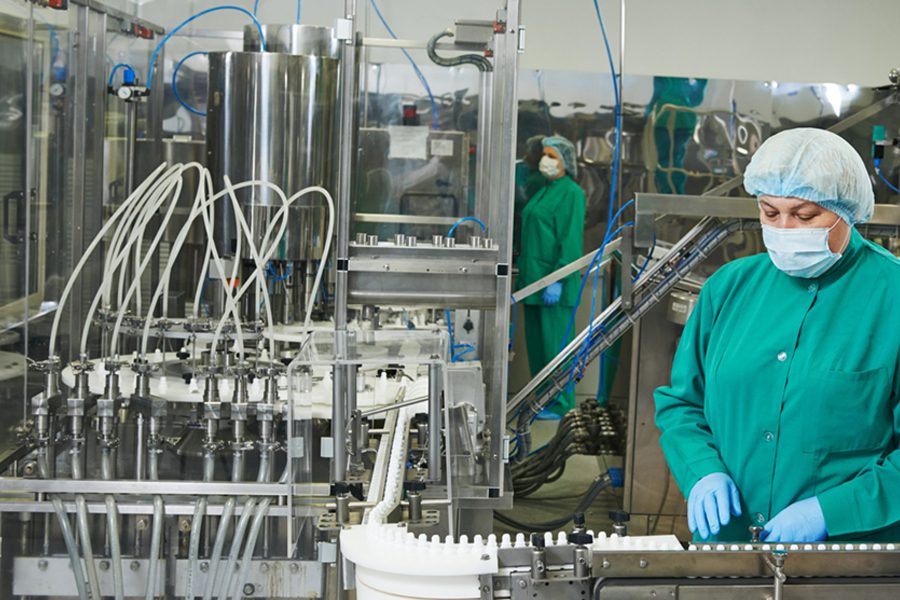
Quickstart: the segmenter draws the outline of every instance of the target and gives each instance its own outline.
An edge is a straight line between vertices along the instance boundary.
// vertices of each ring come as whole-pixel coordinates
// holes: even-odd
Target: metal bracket
[[[334,32],[335,38],[346,43],[353,41],[353,23],[352,19],[343,18],[335,19]]]

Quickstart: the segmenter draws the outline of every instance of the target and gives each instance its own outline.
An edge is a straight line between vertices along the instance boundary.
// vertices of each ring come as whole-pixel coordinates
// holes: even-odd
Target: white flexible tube
[[[189,567],[186,586],[185,598],[192,600],[196,597],[193,592],[194,575],[196,571],[199,554],[200,535],[202,528],[202,521],[205,513],[207,502],[205,497],[198,500],[195,506],[195,510],[191,524],[192,526],[189,544]]]
[[[263,263],[267,263],[276,249],[283,235],[287,223],[288,211],[290,205],[303,196],[313,192],[320,192],[325,198],[329,208],[329,220],[327,237],[319,267],[308,301],[304,322],[304,329],[308,331],[312,313],[312,300],[316,297],[327,262],[334,231],[335,215],[333,198],[327,190],[319,186],[311,186],[301,190],[286,200],[270,222],[265,233],[261,246],[265,249],[276,224],[281,223],[278,233],[270,246],[272,252],[265,252]],[[264,282],[264,274],[255,273],[248,281],[243,284],[237,295],[239,300],[257,278],[262,277]],[[266,182],[252,181],[234,185],[234,190],[246,185],[259,184],[266,184]]]
[[[112,332],[110,347],[110,354],[115,356],[118,344],[119,332],[126,312],[122,309],[129,304],[131,298],[140,288],[142,276],[165,232],[166,227],[178,203],[184,180],[178,178],[175,185],[175,192],[159,229],[153,239],[147,253],[134,274],[134,278],[122,303],[119,307],[118,314]],[[197,163],[190,163],[202,169],[203,167]]]
[[[224,180],[232,205],[237,220],[246,237],[251,256],[255,263],[257,279],[261,276],[269,335],[269,354],[274,360],[275,354],[275,346],[274,323],[268,290],[265,284],[265,263],[261,262],[258,250],[253,240],[253,235],[243,214],[243,211],[234,193],[234,189],[229,177],[225,175]],[[235,266],[239,262],[236,255]]]
[[[127,234],[130,230],[136,218],[140,215],[142,210],[152,196],[154,191],[166,182],[176,173],[180,165],[175,165],[153,183],[144,195],[128,207],[127,211],[122,216],[121,223],[113,233],[112,239],[107,250],[104,265],[112,265],[114,257],[118,255],[123,240],[127,238]],[[101,283],[101,288],[105,305],[109,305],[111,292],[115,271],[108,268],[103,271]]]
[[[243,335],[240,315],[233,287],[228,281],[224,281],[222,286],[225,297],[225,309],[219,321],[220,326],[230,313],[234,321],[236,328],[236,344],[242,361],[244,356]],[[204,173],[204,181],[209,195],[208,206],[213,206],[218,199],[224,197],[224,191],[215,195],[211,176],[208,170]],[[209,239],[214,239],[215,235],[212,224],[212,210],[208,212],[204,210],[202,214],[205,228]],[[225,271],[224,263],[214,243],[211,247],[213,259],[220,275],[224,275]],[[238,236],[235,252],[237,261],[241,251],[242,238]],[[212,345],[213,349],[218,341],[214,336]]]
[[[207,236],[207,246],[201,269],[201,274],[198,280],[195,292],[192,310],[192,316],[196,319],[199,315],[199,309],[204,285],[208,276],[208,269],[210,261],[212,258],[212,251],[215,241],[212,237]],[[214,204],[209,205],[210,213],[210,220],[215,221]]]
[[[226,536],[235,507],[235,497],[230,497],[226,501],[221,515],[210,561],[210,566],[203,595],[203,600],[210,600],[212,596],[215,581],[222,554]],[[145,600],[152,600],[148,598]]]
[[[216,193],[216,199],[222,194],[231,193],[235,190],[245,187],[260,185],[266,186],[273,190],[282,200],[283,205],[271,223],[270,227],[280,220],[281,224],[278,240],[286,229],[287,221],[285,210],[288,200],[282,190],[277,186],[269,182],[259,181],[248,181],[233,185],[222,192]],[[265,271],[257,269],[239,286],[234,298],[235,305],[257,280],[262,278],[264,283]],[[263,265],[269,261],[277,249],[277,243],[272,243],[264,252]],[[220,319],[213,336],[212,347],[217,344],[224,325],[224,319]],[[236,210],[236,218],[243,219],[242,211]],[[235,318],[238,329],[240,326],[240,319],[235,311]],[[265,243],[269,237],[265,235],[263,247],[266,248]],[[238,234],[239,241],[244,237]],[[236,261],[240,258],[236,255]]]
[[[177,173],[168,181],[166,185],[154,191],[131,230],[127,234],[127,244],[121,252],[121,262],[123,266],[119,272],[117,303],[117,308],[120,312],[127,310],[129,302],[124,297],[125,284],[129,275],[127,263],[133,248],[140,237],[142,237],[141,226],[154,216],[168,196],[172,193],[173,189],[177,189],[175,197],[179,197],[183,184],[182,173],[184,165],[180,165]],[[135,273],[131,273],[133,278],[136,274],[138,265],[135,265]]]
[[[254,498],[249,498],[245,503],[239,521],[232,539],[232,543],[225,569],[221,578],[215,583],[213,598],[223,598],[222,594],[228,590],[235,572],[235,566],[248,525],[253,514],[256,502]]]
[[[163,288],[162,283],[169,277],[192,225],[194,221],[198,216],[202,215],[209,239],[213,239],[214,234],[208,208],[214,205],[215,201],[224,196],[224,193],[216,195],[209,199],[202,199],[198,192],[197,203],[192,209],[185,224],[176,238],[160,282],[152,298],[145,321],[141,347],[142,354],[146,355],[148,343],[151,319]],[[240,357],[243,359],[244,354],[242,333],[240,329],[240,321],[237,302],[233,296],[229,285],[224,285],[226,296],[226,315],[230,312],[234,317],[237,323],[238,333],[236,341]],[[214,244],[210,248],[220,272],[224,272],[224,265]],[[207,170],[203,169],[201,174],[205,180],[210,180]],[[237,252],[241,250],[241,241],[239,237],[237,245]]]
[[[178,234],[170,252],[168,261],[149,305],[144,324],[144,335],[141,355],[146,355],[147,349],[147,340],[149,336],[149,331],[156,305],[160,296],[165,290],[165,283],[169,279],[173,267],[179,255],[184,242],[198,214],[206,209],[207,202],[204,195],[205,189],[201,184],[198,188],[187,220]],[[204,167],[199,167],[201,178],[205,171]]]
[[[94,315],[101,301],[101,297],[105,298],[108,307],[108,298],[111,293],[111,287],[113,276],[121,267],[121,276],[119,280],[119,299],[121,303],[123,278],[127,268],[122,266],[128,257],[128,251],[135,240],[135,236],[127,236],[130,240],[125,247],[121,249],[121,243],[126,237],[125,230],[134,223],[126,220],[120,228],[116,230],[117,240],[115,234],[111,247],[111,252],[107,256],[104,280],[97,292],[86,315],[85,322],[82,332],[81,347],[81,355],[86,353],[90,330]],[[184,168],[180,165],[167,174],[160,186],[151,191],[143,205],[139,202],[133,206],[141,206],[144,210],[138,217],[149,221],[156,213],[172,186],[166,188],[166,184],[172,184],[183,175]],[[127,307],[119,305],[118,309],[121,313]]]
[[[156,495],[153,500],[154,506],[152,532],[150,548],[148,577],[145,592],[145,600],[152,600],[156,597],[157,577],[159,562],[159,553],[161,544],[162,536],[163,521],[165,516],[164,504],[161,496]]]
[[[257,511],[252,524],[242,558],[240,569],[240,573],[228,598],[236,597],[241,599],[242,583],[246,581],[258,537],[272,499],[267,497],[260,501]]]
[[[77,547],[71,525],[62,502],[57,496],[52,496],[51,501],[54,508],[70,558],[71,566],[75,579],[76,589],[81,600],[88,600],[88,596],[84,574],[78,552]]]
[[[114,594],[115,600],[124,600],[124,580],[122,566],[121,546],[118,517],[118,511],[115,499],[110,495],[106,495],[105,500],[107,510],[108,534],[110,545],[112,562],[114,586]]]
[[[104,238],[106,234],[117,222],[121,216],[136,199],[140,197],[155,178],[165,167],[164,162],[132,193],[100,230],[88,247],[76,265],[61,295],[51,328],[49,346],[49,356],[56,356],[56,345],[58,330],[64,307],[74,284],[91,255]]]

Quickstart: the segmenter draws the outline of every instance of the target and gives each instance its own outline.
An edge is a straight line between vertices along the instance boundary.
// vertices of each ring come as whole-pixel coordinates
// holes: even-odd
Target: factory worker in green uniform
[[[522,212],[522,245],[518,265],[519,270],[518,287],[523,288],[581,257],[583,250],[583,233],[585,214],[585,194],[572,177],[577,175],[576,153],[573,144],[563,137],[553,136],[542,139],[543,155],[539,164],[540,171],[546,181],[527,203]],[[534,377],[572,338],[572,330],[568,339],[564,339],[570,315],[576,303],[579,286],[579,276],[576,272],[525,299],[525,330],[530,371]],[[574,394],[571,390],[561,394],[539,417],[546,418],[561,415],[574,407]]]
[[[854,226],[871,218],[875,201],[865,165],[853,147],[833,133],[803,127],[780,133],[762,143],[745,172],[744,187],[758,199],[763,239],[769,252],[727,263],[707,281],[682,336],[671,373],[671,385],[655,390],[656,422],[662,433],[661,444],[677,483],[688,499],[688,522],[696,538],[747,541],[749,525],[764,527],[761,538],[770,542],[812,542],[826,539],[900,541],[900,309],[900,261],[884,249],[864,239]]]

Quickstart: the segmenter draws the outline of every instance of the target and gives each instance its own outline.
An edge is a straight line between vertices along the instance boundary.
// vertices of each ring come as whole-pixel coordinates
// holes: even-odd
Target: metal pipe
[[[592,261],[596,254],[596,249],[579,259],[551,273],[537,281],[513,293],[516,302],[520,302],[549,285],[562,279],[572,273],[579,271],[589,265]],[[604,254],[599,263],[595,268],[602,269],[611,259],[615,252],[620,248],[621,242],[621,238],[617,238],[605,245]]]
[[[144,465],[146,446],[144,427],[144,418],[142,414],[138,412],[136,419],[136,437],[135,460],[135,480],[140,481],[145,478]]]
[[[360,457],[360,429],[361,415],[357,409],[357,387],[358,365],[347,365],[346,369],[347,375],[346,387],[347,403],[347,413],[350,417],[350,422],[351,426],[349,431],[345,428],[347,454],[349,458],[348,463],[352,470],[361,469],[362,467]]]
[[[428,365],[429,381],[429,402],[428,423],[429,427],[428,442],[428,458],[429,480],[434,481],[440,481],[442,477],[441,460],[442,403],[443,387],[441,365],[434,363]]]
[[[334,365],[333,370],[333,398],[331,431],[333,443],[332,474],[332,482],[344,481],[346,475],[346,431],[345,424],[346,420],[344,390],[345,381],[342,376],[346,371],[342,365]]]
[[[126,108],[125,171],[125,197],[130,196],[134,190],[135,168],[135,150],[137,127],[137,103],[132,101],[126,101]]]

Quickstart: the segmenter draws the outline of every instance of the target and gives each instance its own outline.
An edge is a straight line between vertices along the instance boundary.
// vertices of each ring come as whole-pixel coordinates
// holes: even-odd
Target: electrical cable
[[[258,30],[260,37],[261,50],[265,53],[266,49],[265,38],[262,25],[255,15],[246,9],[238,6],[230,5],[223,5],[204,10],[188,18],[167,33],[157,45],[152,53],[148,68],[147,89],[151,90],[155,63],[159,53],[162,48],[170,38],[186,26],[195,20],[207,14],[225,10],[231,10],[240,12],[246,15],[252,19]]]
[[[186,60],[194,56],[199,55],[207,56],[209,52],[203,51],[194,51],[186,55],[181,59],[178,62],[173,70],[172,79],[172,88],[174,96],[179,103],[190,112],[196,115],[206,117],[208,112],[196,109],[186,103],[182,98],[178,91],[177,84],[177,77],[179,70]]]
[[[608,487],[611,483],[611,479],[608,473],[604,473],[596,478],[586,492],[572,514],[549,521],[538,523],[526,523],[515,519],[494,511],[494,518],[507,526],[526,531],[532,531],[543,532],[558,529],[564,526],[575,518],[579,513],[583,514],[593,503],[602,491]]]
[[[427,54],[434,63],[440,66],[449,68],[468,64],[475,66],[481,73],[493,71],[493,64],[484,56],[476,54],[467,54],[449,58],[442,57],[436,53],[436,45],[442,38],[454,36],[454,32],[448,29],[432,36],[428,41],[426,45]]]
[[[881,164],[881,159],[874,159],[874,165],[876,174],[886,186],[896,194],[900,194],[900,190],[895,186],[886,178],[884,176],[880,168]]]
[[[647,256],[644,262],[640,268],[637,274],[633,279],[633,283],[638,281],[645,271],[651,260],[653,256],[656,247],[657,239],[654,233],[652,244],[647,254]]]
[[[405,48],[401,48],[401,51],[407,59],[413,68],[416,75],[425,89],[429,97],[431,103],[433,116],[433,122],[432,129],[437,130],[439,125],[437,103],[427,80],[416,62]],[[369,0],[378,18],[391,37],[396,40],[398,37],[388,23],[381,12],[375,0]]]

